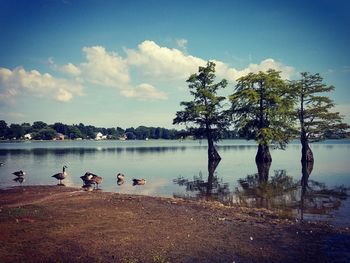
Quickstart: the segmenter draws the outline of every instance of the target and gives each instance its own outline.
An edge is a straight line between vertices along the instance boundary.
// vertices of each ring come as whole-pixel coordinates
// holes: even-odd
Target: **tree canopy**
[[[323,83],[323,79],[318,73],[312,74],[304,72],[300,74],[302,79],[292,82],[291,91],[297,102],[295,114],[299,121],[300,127],[300,138],[302,145],[302,160],[307,161],[313,161],[313,154],[307,143],[309,143],[326,139],[327,136],[331,136],[334,138],[342,138],[346,136],[349,125],[342,122],[343,117],[338,112],[332,111],[335,105],[331,98],[323,94],[334,91],[334,86],[328,86]]]
[[[277,147],[284,148],[293,135],[293,129],[291,125],[291,121],[293,117],[292,112],[293,102],[288,94],[288,87],[285,81],[281,79],[280,72],[273,70],[268,70],[267,72],[251,73],[238,79],[235,91],[230,97],[232,104],[232,114],[234,127],[238,130],[239,135],[249,140],[252,139],[257,141],[259,145],[259,150],[256,159],[259,161],[271,161],[271,158],[268,147],[273,142]]]
[[[222,102],[227,98],[217,95],[218,90],[226,87],[228,82],[224,79],[219,82],[215,83],[215,63],[208,61],[206,67],[199,67],[198,73],[192,74],[187,81],[190,93],[193,97],[193,100],[185,102],[181,102],[180,105],[184,107],[184,109],[176,113],[176,117],[173,121],[173,124],[185,124],[190,132],[197,137],[203,137],[208,139],[208,159],[221,159],[214,147],[213,141],[214,142],[222,138],[222,134],[226,131],[229,125],[229,119],[227,113],[223,108]]]

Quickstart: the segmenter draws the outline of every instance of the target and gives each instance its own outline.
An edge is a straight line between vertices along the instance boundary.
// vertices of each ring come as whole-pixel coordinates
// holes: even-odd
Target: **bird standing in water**
[[[144,185],[146,182],[146,180],[144,179],[133,179],[133,186],[138,185]]]
[[[52,177],[57,178],[55,179],[59,180],[59,185],[62,185],[62,180],[64,180],[67,176],[68,175],[66,171],[65,171],[67,167],[68,166],[64,165],[62,171],[63,172],[58,173],[53,175]]]
[[[98,189],[98,185],[102,183],[103,178],[100,176],[98,176],[94,174],[93,175],[91,180],[96,184],[96,188]]]
[[[119,173],[115,176],[117,176],[117,183],[118,185],[122,185],[124,182],[124,176],[125,178],[124,174],[120,173]]]
[[[14,175],[19,176],[24,176],[26,173],[24,171],[20,170],[20,171],[13,172]]]

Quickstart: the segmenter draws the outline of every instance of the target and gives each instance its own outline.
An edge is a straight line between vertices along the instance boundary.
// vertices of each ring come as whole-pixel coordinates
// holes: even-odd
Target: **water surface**
[[[315,161],[306,186],[302,188],[302,168],[300,162],[301,147],[297,142],[291,143],[286,150],[271,150],[273,161],[264,177],[260,176],[254,159],[257,147],[254,142],[242,140],[226,140],[218,143],[218,150],[222,159],[213,172],[213,177],[208,178],[207,148],[205,141],[183,141],[151,140],[149,141],[50,141],[10,143],[0,143],[0,162],[5,164],[0,167],[0,187],[4,188],[19,185],[54,185],[58,183],[52,175],[61,171],[63,165],[67,165],[69,176],[63,181],[66,186],[82,187],[82,181],[80,177],[88,171],[103,177],[103,182],[100,187],[104,191],[167,197],[198,198],[214,199],[230,205],[239,205],[263,207],[280,210],[284,213],[306,220],[328,220],[335,224],[350,226],[350,205],[346,196],[339,194],[345,190],[339,186],[350,187],[350,164],[349,160],[350,140],[331,140],[312,145]],[[131,178],[143,178],[147,181],[144,186],[132,186]],[[126,175],[123,185],[117,185],[116,174],[120,172]],[[17,178],[11,173],[18,170],[23,170],[28,174],[23,178]]]

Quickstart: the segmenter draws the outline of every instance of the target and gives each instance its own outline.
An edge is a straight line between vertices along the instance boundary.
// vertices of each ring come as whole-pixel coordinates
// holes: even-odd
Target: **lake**
[[[0,188],[6,188],[21,185],[55,185],[59,183],[52,175],[62,171],[62,166],[66,164],[69,175],[63,182],[66,186],[81,187],[83,183],[80,177],[88,171],[103,177],[103,181],[99,188],[104,191],[155,196],[214,200],[230,205],[237,205],[275,209],[282,214],[305,220],[326,220],[338,226],[350,226],[350,202],[346,194],[350,186],[350,140],[331,140],[311,145],[315,160],[313,167],[309,168],[309,174],[304,178],[300,161],[301,147],[297,141],[290,143],[286,150],[270,149],[273,161],[270,167],[266,167],[263,176],[255,163],[256,146],[255,142],[242,140],[225,140],[218,143],[217,148],[222,158],[212,175],[208,177],[207,146],[205,141],[188,140],[184,141],[156,140],[148,141],[36,141],[0,143],[0,162],[4,164],[0,168]],[[132,186],[132,178],[146,178],[146,185]],[[125,183],[117,185],[116,175],[119,171],[125,175]],[[11,173],[21,169],[27,173],[23,178],[18,178]]]

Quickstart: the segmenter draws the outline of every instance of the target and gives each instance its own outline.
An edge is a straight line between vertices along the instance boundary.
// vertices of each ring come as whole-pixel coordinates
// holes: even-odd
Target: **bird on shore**
[[[5,164],[2,162],[0,162],[0,166],[4,166]]]
[[[86,172],[83,176],[79,177],[83,180],[84,185],[90,185],[94,183],[91,181],[93,177],[93,174],[89,172]]]
[[[124,182],[125,175],[121,173],[119,173],[115,176],[117,176],[117,183],[118,185],[122,185]]]
[[[52,177],[57,178],[55,179],[59,180],[59,185],[62,185],[62,180],[63,180],[67,177],[68,173],[64,170],[66,170],[66,168],[69,168],[65,165],[64,164],[62,171],[63,172],[58,173],[53,175]]]
[[[133,186],[138,185],[143,185],[147,182],[146,181],[145,179],[132,179],[133,181]]]
[[[96,184],[96,188],[98,189],[98,185],[102,183],[103,179],[101,176],[95,175],[93,174],[92,178],[91,180]]]
[[[27,174],[24,172],[24,171],[20,170],[12,173],[17,176],[23,176]]]
[[[93,184],[96,185],[97,190],[98,189],[98,185],[102,183],[103,179],[102,177],[97,175],[90,172],[86,172],[85,175],[80,177],[83,180],[84,184],[84,185],[88,186]]]

